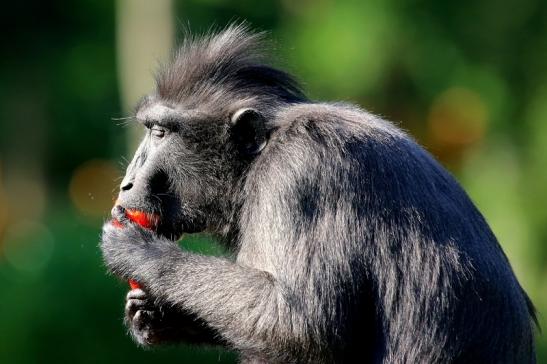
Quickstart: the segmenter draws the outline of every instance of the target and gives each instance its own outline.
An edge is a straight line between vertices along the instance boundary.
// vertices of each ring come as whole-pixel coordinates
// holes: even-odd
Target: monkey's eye
[[[151,133],[153,137],[158,138],[160,139],[164,137],[166,132],[165,128],[162,127],[158,125],[155,125],[151,127]]]

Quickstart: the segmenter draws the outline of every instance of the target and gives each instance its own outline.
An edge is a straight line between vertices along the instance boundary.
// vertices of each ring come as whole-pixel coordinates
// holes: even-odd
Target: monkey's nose
[[[121,187],[120,185],[120,190],[122,191],[126,191],[130,190],[133,186],[133,183],[131,182],[125,182],[127,183],[122,183]]]

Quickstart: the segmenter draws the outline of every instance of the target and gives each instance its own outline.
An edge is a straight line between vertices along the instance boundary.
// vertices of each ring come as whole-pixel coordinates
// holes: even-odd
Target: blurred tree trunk
[[[122,106],[125,113],[131,115],[136,102],[143,96],[154,89],[154,73],[160,63],[167,59],[174,42],[174,25],[172,9],[172,0],[117,0],[117,40],[118,72]],[[136,126],[130,125],[128,131],[128,145],[130,152],[134,150],[142,133]]]

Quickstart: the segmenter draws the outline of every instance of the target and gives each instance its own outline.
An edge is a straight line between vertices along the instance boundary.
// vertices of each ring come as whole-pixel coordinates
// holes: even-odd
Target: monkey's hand
[[[143,346],[149,346],[176,339],[173,331],[176,331],[166,319],[165,314],[146,294],[142,289],[135,289],[128,292],[126,297],[125,314],[124,321],[131,335],[137,343]]]
[[[141,289],[135,289],[128,292],[126,297],[125,314],[124,321],[133,339],[140,345],[145,346],[174,343],[182,341],[194,343],[204,343],[215,344],[213,335],[206,325],[190,315],[167,305],[161,305],[149,295]]]
[[[167,274],[166,267],[163,260],[167,257],[177,258],[184,253],[176,243],[165,238],[159,236],[151,230],[145,229],[130,221],[126,220],[121,228],[114,226],[111,221],[104,224],[102,235],[102,241],[100,245],[102,252],[104,261],[108,269],[117,276],[125,280],[134,279],[146,288],[152,276]]]
[[[164,264],[166,259],[172,258],[177,259],[185,254],[176,243],[160,237],[153,232],[125,220],[123,228],[115,227],[111,222],[107,222],[103,228],[101,247],[105,263],[110,271],[124,280],[135,279],[145,288],[132,290],[127,294],[125,312],[125,323],[136,342],[143,346],[148,346],[183,341],[198,344],[219,344],[216,333],[201,320],[178,307],[174,307],[164,302],[148,290],[150,283],[160,277],[164,277],[170,274],[168,267]]]

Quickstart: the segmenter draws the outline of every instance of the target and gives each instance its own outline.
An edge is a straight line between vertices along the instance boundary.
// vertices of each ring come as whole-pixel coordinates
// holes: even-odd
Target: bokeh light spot
[[[72,202],[79,212],[86,216],[95,217],[101,217],[112,207],[114,192],[116,185],[116,181],[120,175],[119,171],[111,161],[97,160],[92,160],[84,163],[77,168],[73,174],[70,182],[69,191],[70,197]]]
[[[3,246],[3,251],[6,261],[17,270],[31,272],[38,271],[44,268],[49,260],[52,254],[54,246],[54,239],[49,229],[44,225],[40,223],[32,221],[21,221],[8,228],[6,232],[4,245]]]
[[[8,215],[7,202],[2,182],[2,165],[0,162],[0,246],[2,243],[3,239],[2,239],[4,231],[8,221]]]
[[[39,220],[42,218],[47,206],[47,192],[41,176],[32,170],[16,170],[10,170],[10,175],[6,174],[5,183],[4,187],[7,207],[10,221],[25,220]]]
[[[432,140],[435,144],[442,146],[467,146],[476,142],[483,137],[487,127],[489,113],[487,107],[479,94],[469,89],[455,87],[447,90],[438,96],[432,105],[428,120],[429,129]]]

